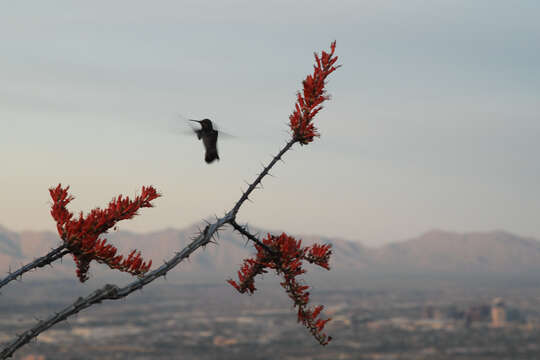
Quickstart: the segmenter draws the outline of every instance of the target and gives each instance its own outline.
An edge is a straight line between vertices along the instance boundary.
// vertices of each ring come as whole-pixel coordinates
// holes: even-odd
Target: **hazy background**
[[[0,151],[2,162],[0,178],[0,223],[12,230],[54,230],[47,188],[60,182],[71,185],[74,212],[104,205],[116,194],[136,195],[142,185],[155,185],[163,194],[154,207],[120,226],[122,230],[147,231],[171,227],[181,228],[211,214],[221,215],[231,207],[243,188],[288,138],[286,124],[302,79],[312,70],[313,52],[326,49],[335,38],[342,68],[330,77],[328,89],[333,98],[315,121],[323,136],[312,144],[292,151],[264,183],[265,189],[254,194],[255,204],[245,204],[238,219],[268,228],[349,238],[373,245],[411,237],[432,228],[462,231],[501,229],[540,238],[540,168],[537,155],[540,151],[540,5],[538,1],[336,1],[194,1],[95,1],[86,4],[63,1],[0,2]],[[221,161],[210,166],[204,163],[202,145],[194,138],[170,131],[176,113],[195,118],[209,117],[237,138],[219,142]]]

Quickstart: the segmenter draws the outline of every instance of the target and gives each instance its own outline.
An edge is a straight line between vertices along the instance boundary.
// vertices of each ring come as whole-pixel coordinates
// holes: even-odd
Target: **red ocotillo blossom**
[[[284,279],[280,284],[286,291],[289,297],[293,300],[294,306],[298,308],[298,322],[302,323],[322,345],[326,345],[332,338],[321,331],[330,319],[320,319],[319,315],[323,309],[322,305],[313,307],[308,306],[310,294],[309,287],[296,277],[306,272],[302,267],[302,261],[308,261],[329,270],[328,262],[331,254],[331,244],[322,245],[316,244],[310,246],[302,247],[301,242],[283,233],[279,236],[268,235],[262,242],[267,248],[254,244],[257,252],[254,258],[246,258],[238,274],[239,283],[231,279],[227,281],[240,292],[253,294],[255,290],[255,277],[260,274],[267,273],[269,268],[273,270]]]
[[[279,236],[268,235],[262,242],[264,246],[256,243],[255,246],[257,253],[254,258],[245,259],[238,274],[239,283],[231,279],[227,281],[241,293],[247,292],[251,294],[255,291],[255,277],[272,269],[283,278],[281,284],[298,309],[298,321],[303,323],[322,346],[327,344],[332,339],[321,331],[330,319],[323,319],[319,317],[323,309],[322,304],[313,308],[308,306],[310,293],[308,292],[309,286],[302,284],[296,277],[306,272],[302,267],[304,260],[329,270],[329,260],[331,253],[331,244],[320,245],[316,244],[303,248],[300,241],[283,233]],[[331,45],[329,53],[322,51],[321,55],[315,54],[315,63],[313,73],[307,76],[303,83],[303,90],[297,93],[297,99],[293,113],[289,117],[293,140],[303,145],[310,143],[314,137],[320,135],[311,121],[322,108],[322,103],[329,98],[325,89],[325,81],[328,75],[335,71],[341,65],[335,65],[338,57],[334,55],[336,44],[335,40]]]
[[[151,201],[161,195],[152,187],[142,187],[141,195],[132,200],[121,195],[111,201],[106,209],[95,208],[84,217],[82,211],[75,220],[74,215],[65,207],[75,198],[68,194],[69,185],[63,189],[60,183],[56,188],[49,189],[50,194],[53,201],[51,212],[52,217],[56,221],[58,233],[72,254],[77,267],[76,273],[80,281],[83,282],[88,279],[89,264],[93,260],[105,264],[112,268],[135,275],[140,275],[145,273],[150,269],[152,262],[144,262],[139,251],[134,250],[126,257],[117,254],[117,249],[112,245],[107,243],[106,239],[99,239],[100,235],[104,234],[118,222],[125,219],[129,219],[135,216],[140,208],[152,207]]]
[[[293,138],[297,140],[300,144],[305,145],[313,141],[314,136],[320,136],[312,121],[315,116],[322,108],[322,103],[330,98],[326,93],[325,88],[325,81],[328,75],[329,75],[342,65],[335,65],[338,57],[334,55],[336,43],[334,40],[331,44],[330,54],[322,50],[321,57],[316,53],[314,54],[316,63],[315,62],[313,74],[308,75],[303,82],[303,90],[297,93],[297,99],[293,113],[289,117],[290,121],[289,125],[293,134]]]

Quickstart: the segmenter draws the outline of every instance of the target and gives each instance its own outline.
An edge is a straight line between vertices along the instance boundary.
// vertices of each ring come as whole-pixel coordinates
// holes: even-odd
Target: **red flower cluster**
[[[284,278],[281,284],[298,309],[298,322],[302,322],[322,345],[327,345],[331,338],[321,331],[330,319],[322,319],[318,318],[323,308],[322,304],[313,308],[308,306],[310,293],[308,292],[309,286],[301,284],[295,277],[306,272],[302,267],[302,261],[307,261],[329,269],[328,263],[331,253],[331,244],[322,245],[316,244],[305,247],[301,247],[301,241],[282,233],[279,237],[269,234],[262,242],[271,252],[255,243],[257,253],[254,258],[245,259],[243,265],[238,273],[239,283],[231,279],[227,281],[241,293],[247,292],[251,294],[256,290],[254,282],[255,276],[268,272],[267,269],[272,269]]]
[[[290,116],[290,127],[293,133],[294,139],[300,142],[300,144],[305,145],[312,141],[315,136],[319,136],[319,134],[311,121],[322,108],[321,104],[330,98],[326,93],[325,88],[325,80],[327,76],[341,66],[339,65],[334,65],[339,57],[334,56],[336,42],[331,43],[331,50],[329,54],[323,51],[320,58],[317,53],[314,54],[316,62],[313,74],[308,75],[303,82],[303,91],[297,93],[297,100],[294,111]]]
[[[160,196],[153,187],[142,187],[142,193],[133,200],[121,195],[111,201],[107,209],[94,208],[85,218],[81,212],[78,219],[73,219],[73,214],[65,207],[75,198],[68,194],[69,185],[63,189],[60,183],[56,188],[49,189],[50,194],[53,201],[51,215],[57,223],[57,229],[60,236],[72,254],[77,266],[77,275],[81,283],[88,279],[89,264],[93,260],[105,264],[112,268],[135,275],[145,274],[152,265],[151,259],[147,264],[141,257],[141,253],[134,250],[125,258],[121,255],[116,255],[117,250],[113,245],[107,244],[106,239],[99,239],[100,234],[105,233],[119,221],[132,218],[136,215],[139,208],[152,207],[151,201]]]

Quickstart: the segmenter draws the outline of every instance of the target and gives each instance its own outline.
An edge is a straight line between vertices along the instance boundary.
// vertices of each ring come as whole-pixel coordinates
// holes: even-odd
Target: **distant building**
[[[506,322],[506,306],[502,298],[496,298],[492,301],[491,314],[492,326],[497,327],[501,327],[505,326]]]
[[[465,314],[465,326],[470,327],[473,322],[486,322],[490,320],[490,310],[491,310],[489,305],[476,305],[468,308]]]
[[[457,306],[453,305],[452,305],[450,306],[449,306],[446,312],[446,317],[450,319],[457,320],[462,320],[466,318],[466,314],[464,310],[459,309]]]
[[[506,311],[506,321],[507,323],[511,322],[524,324],[528,322],[525,316],[518,310],[520,309],[512,308],[508,308],[507,306]]]
[[[426,319],[432,319],[434,318],[435,310],[433,306],[432,305],[428,305],[424,307],[422,313],[422,317]]]
[[[422,313],[422,318],[426,319],[435,320],[433,319],[442,320],[448,318],[447,314],[442,311],[441,309],[437,308],[436,308],[432,305],[428,305],[423,308]]]

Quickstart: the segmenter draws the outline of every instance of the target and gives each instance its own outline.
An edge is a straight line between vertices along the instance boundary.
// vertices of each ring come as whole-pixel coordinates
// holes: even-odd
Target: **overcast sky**
[[[245,186],[288,138],[286,124],[302,79],[312,70],[313,52],[327,49],[334,38],[342,67],[329,78],[328,90],[332,97],[315,121],[323,136],[312,144],[291,151],[253,198],[241,211],[237,220],[266,228],[341,237],[373,245],[404,239],[435,228],[462,232],[501,229],[540,238],[540,2],[491,0],[405,1],[135,1],[0,1],[0,153],[2,157],[0,224],[12,230],[56,230],[49,213],[49,186],[69,184],[76,199],[70,207],[74,212],[104,205],[116,194],[136,195],[142,185],[155,185],[163,194],[153,209],[144,209],[138,218],[120,224],[121,230],[148,231],[171,227],[182,228],[212,214],[221,215],[231,208]],[[177,114],[193,118],[209,117],[234,137],[220,142],[220,163],[204,164],[202,144],[194,137],[173,132],[184,126]]]

